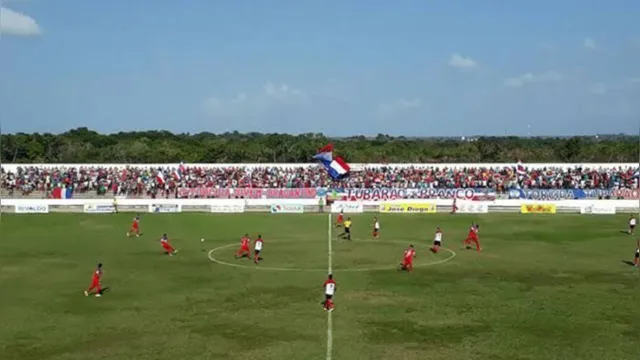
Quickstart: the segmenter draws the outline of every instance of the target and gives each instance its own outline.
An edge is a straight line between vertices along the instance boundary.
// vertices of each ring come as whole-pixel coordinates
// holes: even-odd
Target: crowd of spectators
[[[257,168],[242,167],[208,168],[196,166],[183,168],[145,168],[133,166],[113,167],[94,166],[71,168],[34,167],[27,165],[8,170],[1,169],[0,186],[3,191],[15,196],[26,195],[36,192],[47,195],[56,187],[72,188],[74,194],[91,192],[103,195],[128,196],[132,197],[177,194],[181,188],[313,188],[319,187],[360,188],[392,187],[397,188],[489,188],[499,193],[514,189],[589,189],[638,188],[637,167],[629,168],[565,168],[529,167],[519,170],[514,167],[484,167],[454,168],[435,165],[423,167],[400,167],[382,166],[353,171],[349,177],[340,181],[333,181],[320,166],[305,166],[286,168],[269,167]]]

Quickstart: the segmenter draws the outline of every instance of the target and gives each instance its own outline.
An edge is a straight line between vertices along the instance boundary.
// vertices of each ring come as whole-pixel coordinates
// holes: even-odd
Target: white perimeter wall
[[[515,167],[517,163],[435,163],[431,164],[427,163],[378,164],[374,163],[350,163],[352,171],[358,171],[365,168],[393,167],[398,168],[405,168],[409,167],[424,168],[434,167],[445,168],[458,168],[473,167],[496,168]],[[82,167],[123,168],[129,166],[139,168],[177,168],[179,163],[132,164],[97,164],[93,163],[85,164],[44,164],[2,164],[2,168],[6,171],[10,171],[15,172],[17,167],[59,168]],[[630,168],[636,168],[640,165],[637,163],[525,163],[524,166],[531,169],[549,168],[561,168],[565,169],[579,167],[594,169]],[[315,163],[297,164],[270,163],[256,164],[230,164],[208,163],[185,163],[184,166],[189,167],[218,168],[238,167],[253,168],[262,168],[266,167],[279,168],[294,168],[319,166]]]

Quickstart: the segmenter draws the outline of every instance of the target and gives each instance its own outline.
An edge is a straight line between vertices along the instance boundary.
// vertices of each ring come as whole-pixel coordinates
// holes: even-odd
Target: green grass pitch
[[[103,215],[65,214],[2,216],[0,228],[0,356],[1,360],[194,359],[327,360],[328,314],[320,306],[328,263],[328,214],[234,214],[193,214],[143,214],[140,238],[125,238],[133,214]],[[354,215],[353,242],[335,240],[340,229],[332,229],[332,263],[338,287],[332,319],[332,360],[384,359],[445,360],[471,359],[610,360],[638,359],[640,352],[640,271],[624,262],[632,260],[636,239],[625,234],[627,215],[607,216],[493,214],[478,216],[433,214],[414,215],[380,215],[381,237],[373,242],[370,236],[373,214]],[[264,261],[257,267],[246,259],[233,259],[242,234],[265,237]],[[110,287],[101,299],[82,295],[97,261],[104,263],[103,285]],[[472,220],[480,222],[483,253],[459,248]],[[417,267],[411,275],[394,270],[409,242],[417,246]],[[433,255],[428,250],[436,225],[444,228],[444,246],[452,250]],[[162,254],[158,239],[166,231],[179,252],[174,258]]]

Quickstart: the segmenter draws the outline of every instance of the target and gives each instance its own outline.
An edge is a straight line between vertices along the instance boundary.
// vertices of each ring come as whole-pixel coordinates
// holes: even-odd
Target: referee
[[[344,232],[339,236],[348,240],[351,240],[351,231],[350,231],[352,223],[352,222],[349,216],[345,222],[344,220]]]

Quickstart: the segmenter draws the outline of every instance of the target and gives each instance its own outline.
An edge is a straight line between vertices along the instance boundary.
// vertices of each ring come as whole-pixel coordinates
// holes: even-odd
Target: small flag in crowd
[[[179,166],[175,171],[174,169],[174,176],[177,180],[181,180],[185,173],[185,168],[183,162],[181,162]]]
[[[316,160],[320,161],[327,171],[332,178],[336,180],[341,179],[349,175],[350,167],[342,158],[337,156],[333,156],[333,144],[329,144],[319,150],[317,154],[313,158]]]
[[[158,184],[159,185],[163,185],[165,183],[164,174],[163,175],[162,171],[158,171],[158,172],[156,176],[156,181]]]
[[[68,199],[72,198],[73,193],[73,189],[70,187],[65,188],[61,187],[57,187],[52,190],[52,197],[55,199]]]
[[[521,160],[518,160],[516,167],[516,170],[519,175],[523,175],[526,174],[526,169]]]

